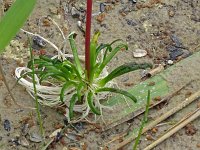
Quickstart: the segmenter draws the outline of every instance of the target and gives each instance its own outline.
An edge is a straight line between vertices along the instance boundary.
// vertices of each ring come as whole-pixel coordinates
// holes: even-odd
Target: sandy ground
[[[101,34],[100,43],[110,42],[116,39],[120,38],[127,42],[129,46],[129,51],[120,52],[109,65],[111,69],[117,65],[129,62],[151,62],[155,65],[166,62],[170,58],[168,49],[173,43],[171,36],[174,35],[180,39],[185,51],[193,53],[199,49],[195,48],[200,44],[200,4],[198,0],[161,0],[148,0],[141,2],[140,0],[135,4],[126,0],[117,1],[117,0],[107,0],[103,1],[95,1],[93,12],[95,14],[99,12],[99,6],[100,2],[108,2],[106,8],[106,12],[97,19],[95,15],[93,18],[92,31],[100,30]],[[38,133],[38,128],[35,111],[30,109],[20,108],[14,104],[7,91],[0,75],[0,100],[2,105],[0,107],[0,149],[4,150],[11,149],[17,149],[21,150],[30,149],[41,149],[41,143],[34,143],[29,140],[29,135],[33,132]],[[78,28],[77,23],[82,17],[74,19],[68,9],[71,9],[71,4],[74,3],[75,7],[80,9],[85,7],[85,3],[80,0],[73,0],[68,4],[68,0],[38,0],[38,1],[33,13],[23,28],[29,31],[38,33],[54,42],[56,45],[60,45],[62,41],[62,37],[56,28],[50,22],[50,26],[42,24],[40,30],[38,26],[38,19],[49,14],[61,27],[67,36],[72,30],[78,34],[77,41],[80,54],[84,54],[84,39],[83,32]],[[125,131],[130,126],[131,129],[140,122],[142,116],[131,122],[127,122],[111,130],[100,134],[98,129],[93,129],[93,126],[86,124],[75,124],[76,128],[80,127],[79,132],[84,134],[84,138],[75,136],[77,134],[71,126],[67,131],[72,133],[68,138],[64,136],[61,141],[51,146],[51,149],[56,149],[61,150],[65,147],[80,147],[80,149],[98,149],[117,134]],[[14,84],[16,81],[13,76],[14,71],[17,66],[25,65],[30,56],[25,48],[20,49],[20,44],[26,45],[27,39],[23,33],[19,33],[15,40],[20,42],[16,45],[12,44],[7,49],[1,60],[8,84],[18,103],[25,106],[34,107],[34,102],[22,86]],[[195,131],[192,135],[186,133],[187,128],[182,129],[176,134],[155,148],[155,150],[160,150],[185,149],[190,150],[200,149],[200,142],[199,138],[200,132],[199,119],[190,124]],[[45,107],[41,107],[42,116],[44,123],[46,136],[50,135],[55,129],[63,126],[63,113],[60,109],[56,109]],[[189,93],[193,93],[199,89],[199,81],[193,82],[170,101],[170,103],[159,112],[162,113],[176,105]],[[130,85],[132,86],[140,82],[140,72],[135,72],[118,78],[117,82],[120,87],[128,89]],[[195,108],[197,104],[193,103],[189,108],[187,108],[166,120],[165,122],[171,122],[179,120],[183,116]],[[137,48],[143,49],[148,52],[148,56],[141,58],[133,58],[133,51]],[[165,131],[171,125],[166,125],[159,128],[157,133],[146,133],[152,135],[155,139]],[[145,140],[146,134],[142,139],[140,146],[141,150],[153,141]],[[11,131],[6,131],[3,126],[6,119],[10,121],[11,125]],[[47,54],[53,55],[55,52],[48,44],[45,48]],[[154,117],[159,116],[158,109],[150,111],[150,117]],[[29,123],[28,134],[22,133],[21,128]],[[26,138],[29,144],[17,145],[17,140],[26,141],[22,137]],[[133,142],[124,148],[125,149],[132,149]],[[177,79],[171,79],[170,84],[176,84]],[[195,77],[199,75],[197,70],[194,71],[192,66],[190,70],[196,72]],[[16,59],[23,58],[23,63]],[[90,129],[95,131],[85,132]],[[179,57],[175,62],[183,57]],[[184,74],[183,71],[178,73]],[[66,52],[70,53],[70,49]],[[197,65],[200,63],[198,60]]]

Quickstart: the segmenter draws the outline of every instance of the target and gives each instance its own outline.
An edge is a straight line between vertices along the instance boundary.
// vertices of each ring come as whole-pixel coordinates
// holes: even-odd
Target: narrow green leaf
[[[74,58],[75,64],[79,73],[80,74],[84,73],[83,72],[79,57],[78,56],[77,48],[75,42],[74,38],[75,34],[73,31],[69,36],[69,38],[68,36],[69,40],[72,51]]]
[[[119,45],[108,54],[108,55],[99,67],[97,71],[97,76],[101,73],[104,68],[111,60],[119,50],[125,49],[128,50],[128,46],[125,44],[121,44]]]
[[[74,94],[71,98],[70,102],[69,111],[69,115],[70,121],[72,119],[74,115],[73,110],[75,104],[77,99],[77,94]]]
[[[26,77],[27,76],[32,76],[33,74],[32,70],[31,72],[27,72],[20,76],[20,78],[18,78],[16,82],[19,82],[19,80]],[[45,72],[43,71],[35,71],[34,70],[35,74],[41,74]]]
[[[130,98],[132,100],[134,100],[132,101],[136,103],[137,101],[136,97],[131,94],[128,92],[120,89],[112,88],[104,87],[106,88],[100,88],[96,90],[97,94],[99,92],[109,92],[118,93]]]
[[[23,25],[26,20],[32,11],[36,2],[36,0],[16,0],[9,9],[6,13],[4,17],[2,19],[0,23],[0,53],[3,51],[6,46],[10,41],[16,34]]]
[[[84,87],[84,83],[82,81],[76,88],[77,92],[78,100],[81,101],[82,93],[81,92]]]
[[[60,98],[61,102],[65,103],[64,102],[64,99],[65,91],[73,84],[69,82],[66,82],[62,87],[60,94]]]
[[[60,80],[67,80],[68,82],[68,80],[65,76],[64,74],[56,72],[48,72],[46,73],[41,76],[40,77],[40,83],[44,80],[48,78],[48,77],[52,77],[58,79],[58,76]]]
[[[93,101],[93,93],[91,92],[89,92],[87,96],[87,98],[88,104],[92,112],[97,115],[101,115],[101,113],[99,109],[94,106]]]
[[[53,59],[50,58],[44,55],[40,55],[39,58],[42,60],[49,62],[53,62]]]
[[[94,73],[94,69],[96,68],[94,68],[96,64],[96,50],[98,38],[100,36],[100,32],[96,32],[93,37],[90,44],[90,72],[89,81],[92,82],[93,81]]]
[[[113,79],[126,73],[140,69],[142,69],[151,68],[152,66],[151,64],[145,63],[141,64],[133,63],[127,63],[129,64],[125,64],[120,66],[115,69],[107,76],[101,80],[99,82],[101,86],[103,86],[108,82]]]
[[[141,124],[140,128],[138,132],[138,135],[135,141],[135,143],[133,147],[133,150],[136,150],[137,148],[138,143],[139,145],[139,141],[141,137],[143,128],[144,128],[144,126],[148,119],[148,115],[150,103],[150,98],[151,100],[150,95],[150,90],[148,90],[147,102],[145,112],[144,117]]]

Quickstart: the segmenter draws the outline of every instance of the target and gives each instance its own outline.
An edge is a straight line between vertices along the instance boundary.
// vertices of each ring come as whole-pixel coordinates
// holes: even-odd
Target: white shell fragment
[[[56,130],[48,137],[52,138],[56,136],[61,130],[61,128],[60,128]]]
[[[147,51],[142,49],[135,49],[133,52],[133,56],[137,58],[143,57],[147,55]]]
[[[174,62],[172,60],[168,60],[167,63],[169,65],[173,65]]]

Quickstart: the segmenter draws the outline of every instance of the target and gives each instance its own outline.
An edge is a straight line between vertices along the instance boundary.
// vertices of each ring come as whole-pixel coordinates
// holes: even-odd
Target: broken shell
[[[29,144],[28,140],[24,137],[22,136],[20,139],[20,144],[25,147],[28,147],[29,145]]]
[[[43,140],[41,136],[36,133],[32,132],[34,133],[30,133],[30,141],[38,143],[42,141]]]
[[[139,49],[135,49],[133,52],[133,56],[137,58],[143,57],[147,55],[147,51],[145,50]]]
[[[174,62],[172,60],[168,60],[167,63],[169,65],[173,65]]]
[[[61,128],[56,130],[49,136],[51,138],[57,136],[57,135],[61,130]]]

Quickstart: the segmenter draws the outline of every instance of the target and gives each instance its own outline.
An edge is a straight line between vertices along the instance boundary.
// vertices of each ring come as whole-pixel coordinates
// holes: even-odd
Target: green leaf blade
[[[125,64],[120,66],[115,69],[107,76],[101,80],[99,82],[101,86],[103,86],[110,81],[115,78],[122,75],[132,71],[137,71],[135,70],[141,69],[152,68],[152,65],[147,63],[140,64],[134,63],[127,63],[129,64]]]
[[[71,98],[70,102],[69,111],[69,115],[70,121],[74,116],[73,109],[77,99],[77,94],[74,94]]]
[[[6,13],[4,17],[2,19],[0,23],[0,54],[8,44],[10,41],[16,34],[23,25],[26,20],[32,11],[36,2],[36,0],[16,0]]]
[[[93,101],[93,96],[92,92],[89,92],[87,98],[88,104],[92,112],[97,115],[101,115],[101,113],[99,109],[94,106]]]
[[[129,92],[119,89],[113,88],[103,87],[105,88],[100,88],[95,91],[98,92],[111,92],[121,94],[125,96],[130,98],[132,101],[136,103],[137,101],[136,97],[129,93]]]
[[[118,51],[124,49],[128,50],[128,48],[127,44],[121,44],[119,45],[109,53],[107,57],[104,59],[102,63],[99,67],[97,71],[97,76],[100,74],[105,67],[117,53]]]

